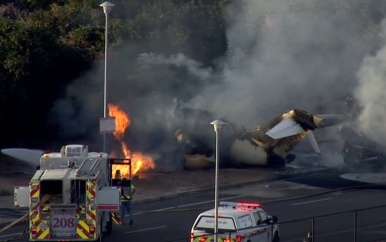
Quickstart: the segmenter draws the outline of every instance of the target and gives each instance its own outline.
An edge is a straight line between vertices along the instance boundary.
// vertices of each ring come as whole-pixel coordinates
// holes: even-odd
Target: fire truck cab
[[[217,218],[218,228],[218,242],[280,242],[280,236],[278,218],[274,216],[267,215],[258,203],[242,203],[221,201],[218,208]],[[211,209],[198,215],[191,229],[191,242],[214,242],[215,232],[214,228],[216,223],[215,209]]]
[[[40,160],[40,165],[31,179],[28,187],[15,187],[15,207],[29,207],[29,241],[94,241],[102,238],[102,235],[110,234],[112,230],[113,212],[120,210],[120,202],[121,188],[117,186],[112,186],[113,166],[131,167],[130,159],[109,159],[107,153],[99,152],[89,152],[87,145],[64,145],[60,152],[44,153]],[[131,168],[129,168],[129,175],[131,179]]]

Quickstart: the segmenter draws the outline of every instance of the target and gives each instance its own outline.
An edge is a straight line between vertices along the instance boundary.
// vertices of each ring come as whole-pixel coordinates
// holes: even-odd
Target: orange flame
[[[124,133],[129,125],[130,125],[131,121],[126,113],[119,109],[118,106],[115,106],[111,104],[108,104],[109,110],[109,116],[111,117],[115,117],[115,122],[116,128],[114,132],[113,133],[114,137],[119,141],[123,141],[122,140],[124,136]]]
[[[131,121],[128,115],[123,111],[119,109],[119,107],[112,104],[108,104],[110,117],[115,117],[115,121],[116,129],[113,133],[115,139],[121,142],[122,151],[125,158],[130,158],[131,160],[132,171],[132,175],[135,174],[141,170],[145,170],[154,169],[155,165],[153,160],[151,157],[144,155],[139,152],[131,152],[123,140],[124,134],[128,126],[130,125]],[[129,166],[114,166],[113,169],[113,174],[115,174],[116,170],[120,169],[122,179],[123,178],[130,178]]]

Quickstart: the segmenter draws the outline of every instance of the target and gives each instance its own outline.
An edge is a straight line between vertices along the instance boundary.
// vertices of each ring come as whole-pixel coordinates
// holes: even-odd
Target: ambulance
[[[259,203],[249,202],[229,202],[221,201],[219,204],[217,213],[218,235],[217,233],[218,242],[280,242],[280,235],[278,218],[275,216],[270,216],[261,208]],[[215,241],[215,226],[216,222],[215,209],[211,209],[198,215],[191,229],[190,242],[211,242]]]

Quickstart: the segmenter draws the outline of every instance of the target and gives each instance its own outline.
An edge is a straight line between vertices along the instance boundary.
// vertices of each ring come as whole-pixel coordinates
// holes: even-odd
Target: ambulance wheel
[[[273,242],[280,242],[280,238],[278,233],[276,232],[274,235]]]
[[[113,227],[112,220],[112,215],[110,211],[109,216],[109,221],[107,221],[106,226],[106,232],[105,230],[104,235],[110,235],[112,232],[112,225]]]

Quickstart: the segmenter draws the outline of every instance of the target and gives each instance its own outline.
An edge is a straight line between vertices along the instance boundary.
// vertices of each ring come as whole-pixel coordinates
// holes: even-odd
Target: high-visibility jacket
[[[135,187],[132,183],[131,186],[131,190],[130,192],[130,188],[124,187],[122,187],[121,194],[121,201],[127,201],[132,199],[131,195],[134,194],[135,190]]]

